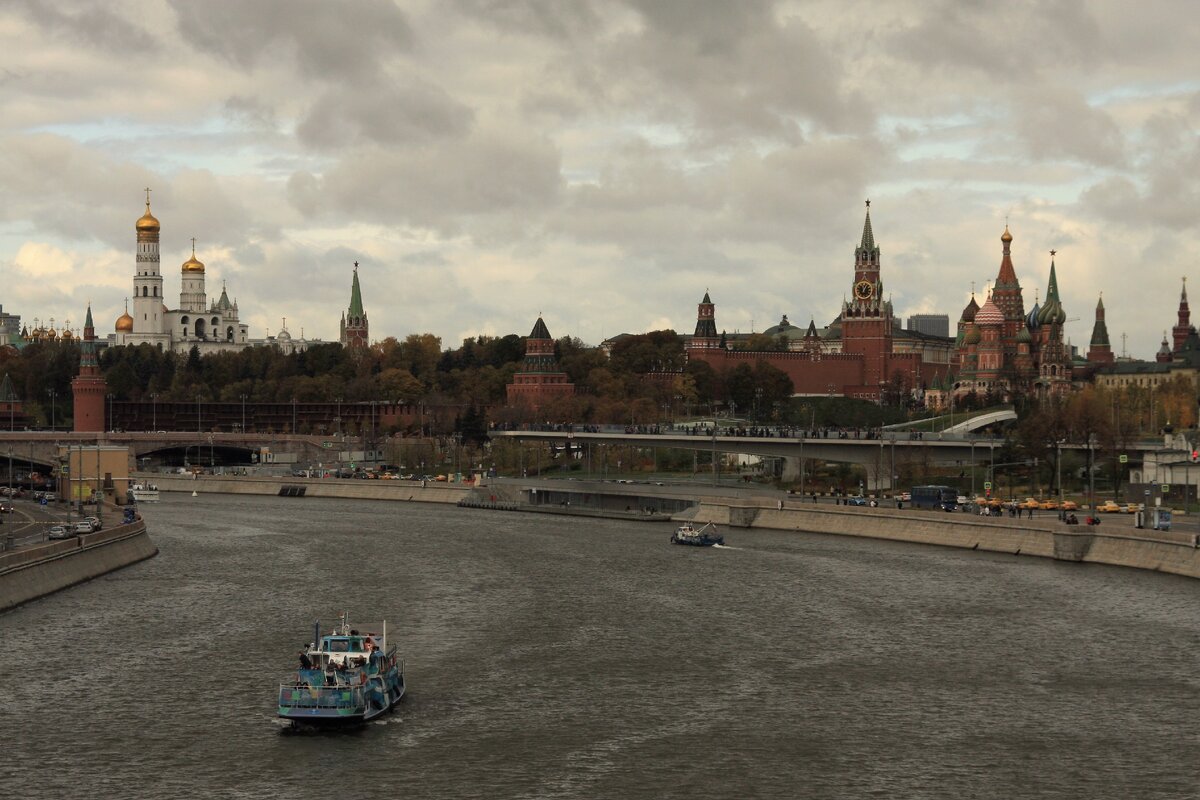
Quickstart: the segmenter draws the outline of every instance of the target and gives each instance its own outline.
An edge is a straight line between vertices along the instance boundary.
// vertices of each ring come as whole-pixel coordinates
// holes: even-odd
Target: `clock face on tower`
[[[853,289],[855,297],[861,300],[867,300],[872,297],[874,289],[872,284],[865,280],[861,280],[855,284]]]

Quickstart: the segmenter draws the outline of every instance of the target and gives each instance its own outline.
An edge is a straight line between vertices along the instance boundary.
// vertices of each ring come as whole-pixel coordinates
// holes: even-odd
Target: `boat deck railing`
[[[279,703],[281,707],[316,709],[329,709],[333,710],[362,708],[365,704],[364,689],[363,685],[353,686],[311,686],[304,684],[280,684]]]

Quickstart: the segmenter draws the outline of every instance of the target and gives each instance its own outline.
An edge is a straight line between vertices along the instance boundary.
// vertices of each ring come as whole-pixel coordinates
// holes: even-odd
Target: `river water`
[[[865,540],[745,530],[726,531],[729,548],[671,547],[668,526],[377,502],[165,494],[163,503],[145,508],[159,557],[0,616],[5,692],[0,707],[0,797],[254,798],[352,796],[368,798],[1017,798],[1191,798],[1200,795],[1199,582],[1151,573]],[[361,621],[385,619],[405,658],[410,694],[389,719],[355,734],[287,736],[273,715],[276,690],[318,618],[330,624],[342,609]]]

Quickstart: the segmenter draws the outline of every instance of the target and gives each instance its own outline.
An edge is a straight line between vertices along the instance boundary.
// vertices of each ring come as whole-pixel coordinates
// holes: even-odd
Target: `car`
[[[13,504],[10,500],[4,500],[0,502],[0,513],[15,513],[15,508]]]
[[[862,496],[852,496],[847,499],[847,504],[853,506],[867,506],[868,502],[866,498]]]
[[[959,495],[957,498],[957,504],[960,506],[964,506],[968,504],[970,500],[967,496],[963,495]]]
[[[75,522],[73,527],[75,534],[88,534],[93,532],[94,530],[92,523],[86,519]]]
[[[1120,506],[1112,500],[1107,500],[1097,506],[1096,510],[1100,512],[1109,513],[1115,513],[1121,510]]]
[[[1078,510],[1078,504],[1074,501],[1068,500],[1064,500],[1061,505],[1061,509],[1065,511],[1073,511]]]
[[[1043,510],[1057,510],[1058,506],[1057,501],[1053,500],[1043,500],[1037,507]]]
[[[1017,504],[1020,509],[1037,509],[1041,507],[1040,502],[1034,498],[1030,497]]]
[[[898,499],[903,502],[911,502],[911,492],[905,491],[900,494]]]
[[[100,519],[94,516],[85,517],[86,521],[90,522],[92,526],[92,530],[95,531],[101,530],[102,526]]]
[[[73,530],[69,530],[65,525],[54,525],[48,529],[48,538],[52,540],[60,540],[73,538],[75,534]]]

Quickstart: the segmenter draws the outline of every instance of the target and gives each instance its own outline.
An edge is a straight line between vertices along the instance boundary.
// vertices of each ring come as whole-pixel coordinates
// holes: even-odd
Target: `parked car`
[[[48,539],[55,540],[68,539],[74,537],[75,534],[73,530],[69,530],[65,525],[55,525],[50,528],[48,532]]]
[[[102,526],[100,519],[94,516],[89,516],[85,518],[85,519],[92,524],[92,530],[95,531],[101,530]]]
[[[4,500],[0,502],[0,513],[15,513],[15,508],[13,504],[10,500]]]
[[[867,506],[868,502],[866,498],[861,496],[850,496],[847,501],[848,505],[855,506]]]
[[[1097,511],[1107,513],[1115,513],[1121,510],[1120,506],[1115,502],[1111,500],[1107,500],[1097,506]]]
[[[76,534],[85,534],[92,533],[94,530],[92,523],[85,519],[75,522],[73,527]]]

